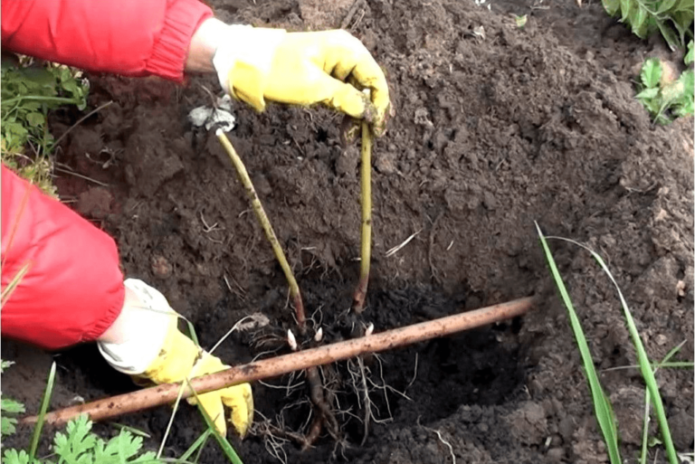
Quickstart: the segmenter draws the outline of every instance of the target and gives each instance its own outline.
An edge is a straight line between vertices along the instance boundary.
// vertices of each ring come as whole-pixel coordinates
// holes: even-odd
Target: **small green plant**
[[[562,299],[568,311],[570,322],[579,350],[591,393],[597,420],[606,444],[611,464],[621,464],[621,460],[618,445],[618,436],[617,425],[610,401],[604,391],[596,371],[591,353],[580,322],[569,295],[540,227],[536,224],[541,243],[553,277]]]
[[[86,464],[90,463],[99,464],[162,463],[156,457],[155,452],[147,452],[138,456],[143,444],[143,438],[135,435],[129,430],[122,428],[119,434],[107,442],[92,432],[92,422],[85,416],[81,416],[69,422],[64,433],[58,431],[54,438],[50,459],[57,456],[57,460],[49,459],[40,459],[36,457],[40,437],[45,420],[46,413],[55,381],[56,364],[53,363],[41,403],[38,420],[33,432],[29,450],[5,449],[1,464]],[[2,398],[2,435],[6,436],[15,433],[16,418],[6,418],[6,414],[18,414],[24,412],[24,405],[15,401]],[[13,363],[7,361],[1,361],[2,372]]]
[[[528,20],[528,18],[526,14],[521,16],[515,15],[514,16],[515,21],[517,28],[522,29],[524,28]]]
[[[155,452],[147,452],[138,456],[143,444],[143,439],[126,430],[122,430],[118,435],[108,441],[103,440],[91,431],[93,423],[85,416],[81,416],[69,422],[64,433],[57,432],[54,439],[52,450],[57,459],[39,459],[33,458],[24,450],[9,449],[4,452],[2,464],[85,464],[89,463],[106,464],[127,464],[162,463],[155,456]]]
[[[580,322],[568,293],[540,227],[536,224],[540,240],[554,280],[569,314],[571,324],[581,355],[586,374],[589,382],[597,418],[607,445],[611,464],[621,464],[621,459],[618,450],[618,437],[617,426],[609,400],[603,391],[596,373],[593,361]],[[661,434],[660,440],[666,450],[666,455],[670,464],[679,464],[679,459],[674,446],[664,407],[655,376],[655,365],[648,357],[635,323],[626,301],[620,288],[601,256],[589,248],[574,241],[559,237],[550,237],[571,243],[588,251],[595,260],[617,290],[627,328],[636,351],[638,360],[638,365],[646,386],[646,392],[653,406]],[[670,359],[671,353],[666,360]]]
[[[16,430],[17,419],[14,416],[25,412],[25,408],[23,404],[15,400],[2,397],[0,400],[0,411],[1,433],[2,437],[14,434]],[[0,360],[0,374],[4,373],[4,371],[14,363],[10,361]]]
[[[694,8],[692,0],[602,0],[603,6],[610,16],[619,15],[620,21],[629,25],[633,33],[641,38],[645,38],[658,30],[673,50],[684,47],[688,37],[692,40],[693,34],[692,29]]]
[[[645,107],[652,116],[655,122],[661,124],[667,124],[677,117],[692,115],[694,111],[694,90],[695,82],[693,69],[689,69],[683,72],[677,79],[673,79],[670,68],[666,69],[663,63],[657,58],[651,58],[645,61],[640,74],[641,90],[636,97]],[[689,46],[690,50],[686,56],[686,59],[692,60],[692,41]]]
[[[50,64],[43,66],[38,66],[23,58],[18,62],[3,58],[0,77],[1,81],[0,134],[1,143],[0,150],[2,161],[4,163],[51,195],[55,196],[55,189],[51,179],[52,165],[49,157],[55,146],[55,140],[48,130],[47,123],[48,112],[62,105],[72,104],[81,109],[85,109],[88,86],[86,80],[82,80],[79,73],[67,67]]]

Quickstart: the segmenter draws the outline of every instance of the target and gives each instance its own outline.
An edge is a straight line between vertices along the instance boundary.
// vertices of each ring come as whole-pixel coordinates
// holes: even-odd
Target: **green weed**
[[[143,444],[143,438],[135,435],[125,428],[116,436],[108,441],[102,439],[91,431],[93,423],[86,416],[82,416],[69,422],[64,433],[58,431],[54,437],[51,456],[41,459],[36,457],[38,446],[55,380],[56,365],[53,363],[42,400],[38,420],[33,432],[29,450],[6,449],[2,458],[2,464],[86,464],[90,463],[103,464],[152,464],[164,462],[157,459],[154,452],[148,452],[138,456]],[[6,418],[6,414],[18,414],[24,412],[24,405],[15,401],[2,398],[2,436],[15,434],[16,418]],[[1,361],[2,371],[13,363],[6,361]]]
[[[153,464],[163,462],[155,458],[155,452],[147,452],[138,456],[143,444],[143,438],[124,430],[118,435],[108,441],[102,439],[91,431],[93,423],[85,416],[81,416],[69,422],[64,433],[58,431],[54,438],[52,449],[53,453],[52,457],[57,457],[57,460],[32,458],[25,450],[7,449],[2,458],[2,464],[85,464],[89,463],[108,464]]]
[[[673,50],[684,47],[688,38],[693,39],[692,25],[694,8],[692,0],[602,0],[602,4],[610,16],[619,16],[620,21],[630,26],[633,33],[643,39],[658,30]]]
[[[2,397],[0,400],[0,411],[1,433],[2,437],[14,434],[16,430],[17,419],[14,416],[25,412],[25,406],[21,403],[12,399]],[[0,373],[2,373],[14,363],[10,361],[0,360]]]
[[[649,58],[643,65],[640,76],[642,90],[635,97],[642,103],[652,116],[655,122],[661,124],[667,124],[677,117],[692,115],[694,111],[694,99],[695,75],[692,69],[685,70],[675,81],[665,76],[664,66],[658,58]],[[686,58],[692,60],[692,41]]]
[[[29,61],[23,64],[2,58],[0,94],[2,104],[0,108],[0,154],[2,162],[52,196],[57,196],[51,177],[52,165],[49,156],[55,148],[55,140],[48,130],[47,121],[48,113],[62,105],[76,105],[80,110],[85,108],[88,89],[87,81],[80,78],[79,73],[67,67],[50,64],[43,66],[37,66]]]
[[[621,463],[618,447],[618,439],[617,426],[609,400],[602,389],[578,318],[568,293],[540,227],[536,224],[541,243],[552,274],[569,314],[572,328],[580,351],[592,394],[596,415],[609,451],[610,462],[616,464]],[[661,434],[661,442],[664,446],[670,464],[678,464],[679,460],[671,436],[669,425],[666,418],[666,414],[655,377],[655,365],[648,357],[630,310],[617,282],[600,255],[589,248],[574,241],[558,237],[551,237],[572,243],[590,252],[616,289],[621,305],[626,325],[637,354],[639,368],[644,380],[648,397],[653,406]],[[676,351],[672,350],[664,361],[668,362]]]
[[[618,444],[618,438],[617,425],[610,401],[604,391],[602,387],[594,366],[593,360],[580,322],[569,295],[540,227],[536,224],[541,243],[553,277],[569,315],[571,325],[580,353],[590,389],[596,417],[609,453],[610,463],[615,464],[622,464]]]

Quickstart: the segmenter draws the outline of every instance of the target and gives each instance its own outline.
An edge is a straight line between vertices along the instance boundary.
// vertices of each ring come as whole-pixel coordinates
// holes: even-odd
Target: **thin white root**
[[[362,357],[357,358],[360,370],[362,383],[362,388],[364,408],[364,430],[363,437],[361,442],[361,446],[364,446],[369,434],[369,428],[370,418],[372,415],[371,401],[369,397],[369,391],[367,383],[367,375],[365,371],[364,363]],[[373,323],[371,326],[373,327]]]
[[[417,420],[417,425],[421,427],[426,430],[430,431],[436,434],[438,438],[449,450],[452,461],[452,464],[456,464],[456,457],[452,445],[448,441],[444,439],[440,430],[427,427],[420,424],[420,416]]]
[[[418,231],[411,235],[405,240],[400,244],[388,250],[385,255],[386,257],[390,257],[397,253],[399,251],[414,239],[422,230],[422,229],[418,230]]]
[[[418,363],[419,353],[416,352],[413,376],[411,380],[406,387],[406,390],[414,383],[417,377],[418,369]]]
[[[440,441],[444,444],[449,448],[450,455],[452,459],[452,464],[456,464],[456,458],[451,444],[443,438],[441,432],[438,430],[433,430],[437,435]]]

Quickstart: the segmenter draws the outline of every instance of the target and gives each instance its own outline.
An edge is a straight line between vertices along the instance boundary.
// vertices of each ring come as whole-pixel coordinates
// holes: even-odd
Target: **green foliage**
[[[536,224],[539,236],[556,285],[560,291],[564,303],[570,315],[570,320],[581,355],[590,385],[597,418],[607,444],[611,463],[616,464],[621,462],[619,455],[613,454],[617,452],[617,429],[611,407],[610,402],[603,392],[598,380],[583,332],[570,298],[555,263],[552,255],[538,224]],[[625,322],[636,352],[640,370],[646,386],[646,393],[653,406],[661,434],[661,442],[665,447],[668,460],[670,464],[679,464],[679,459],[675,449],[660,392],[655,377],[654,367],[647,354],[633,318],[623,294],[617,282],[603,259],[591,249],[574,241],[558,237],[554,237],[574,244],[587,250],[595,260],[616,289],[621,305]],[[675,348],[665,359],[666,362],[677,352],[679,348]],[[616,450],[611,451],[614,445]]]
[[[193,389],[194,396],[197,401],[199,411],[203,417],[209,430],[216,440],[227,459],[232,464],[243,464],[243,463],[233,447],[229,442],[226,437],[221,435],[216,429],[212,420],[202,406],[199,398],[196,392]],[[186,382],[188,386],[192,390],[190,383],[187,378]]]
[[[1,431],[0,435],[2,437],[14,434],[16,431],[17,418],[11,417],[25,412],[25,408],[23,404],[14,400],[6,398],[0,398],[0,415]],[[4,371],[14,363],[10,361],[0,360],[0,373],[4,373]]]
[[[31,65],[23,66],[3,58],[1,70],[1,95],[0,120],[1,156],[4,163],[49,193],[55,196],[55,189],[52,184],[50,175],[52,170],[50,160],[46,157],[54,150],[54,139],[47,129],[47,120],[48,112],[62,105],[73,104],[83,110],[86,106],[86,99],[88,88],[86,81],[79,78],[79,74],[67,67],[51,65],[41,66]],[[27,155],[27,146],[32,147],[32,156]]]
[[[687,46],[688,51],[685,56],[684,59],[684,63],[687,65],[692,65],[695,60],[695,58],[693,54],[693,40],[690,40]]]
[[[49,374],[39,411],[38,419],[34,428],[30,444],[29,452],[29,456],[32,460],[36,455],[43,426],[45,422],[45,416],[47,412],[55,383],[56,367],[56,363],[53,361]]]
[[[46,460],[41,460],[34,457],[38,443],[38,436],[41,430],[46,407],[50,398],[55,376],[55,362],[50,373],[42,405],[42,409],[29,452],[25,450],[7,449],[4,453],[1,464],[92,464],[161,463],[155,457],[155,453],[150,452],[137,456],[142,446],[142,438],[134,436],[130,431],[121,430],[120,434],[107,442],[91,432],[92,422],[85,416],[81,416],[68,424],[65,433],[57,432],[54,438],[53,455],[58,457],[58,461]],[[1,398],[2,420],[2,436],[14,434],[17,420],[6,416],[19,414],[25,412],[24,405],[11,399]],[[2,372],[13,363],[2,360],[0,364],[0,368]]]
[[[517,28],[522,29],[524,28],[526,24],[528,19],[527,15],[517,16],[519,15],[514,15],[515,21]]]
[[[31,459],[27,451],[11,449],[5,451],[2,461],[3,464],[121,464],[130,463],[147,464],[162,463],[155,456],[155,452],[147,452],[139,456],[143,442],[142,437],[135,436],[127,430],[123,430],[116,436],[108,441],[102,439],[92,432],[92,422],[85,416],[81,416],[69,422],[64,433],[57,432],[54,439],[53,451],[58,461]]]
[[[656,58],[651,58],[645,61],[640,75],[641,85],[641,90],[636,97],[645,107],[653,117],[654,121],[660,124],[667,124],[677,117],[692,115],[694,111],[694,89],[695,83],[693,70],[689,69],[680,74],[678,79],[670,81],[664,78],[664,68],[662,62]],[[691,41],[689,54],[692,55],[692,41]]]
[[[4,373],[5,370],[14,364],[15,363],[11,361],[1,360],[0,358],[0,374]]]
[[[571,325],[580,354],[591,393],[596,417],[606,444],[611,464],[622,464],[618,445],[618,436],[617,425],[610,401],[604,391],[602,387],[594,365],[591,353],[580,322],[564,283],[540,227],[536,224],[537,231],[553,278],[568,312]]]
[[[634,34],[641,38],[645,38],[658,30],[672,49],[683,48],[686,43],[687,35],[692,39],[693,10],[693,0],[602,0],[603,6],[610,16],[619,16],[621,22],[628,24]]]

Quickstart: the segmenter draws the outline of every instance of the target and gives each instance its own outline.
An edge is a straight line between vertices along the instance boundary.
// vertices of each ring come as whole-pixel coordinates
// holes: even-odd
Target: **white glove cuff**
[[[225,92],[230,93],[230,71],[238,61],[245,63],[259,70],[266,75],[270,72],[275,51],[287,32],[283,29],[257,28],[246,25],[230,25],[218,31],[214,40],[217,45],[212,61],[220,83]]]
[[[140,306],[124,306],[119,318],[123,318],[125,340],[119,343],[98,342],[98,347],[102,355],[113,368],[128,375],[136,375],[144,373],[156,358],[164,343],[172,317],[178,317],[165,298],[160,292],[137,279],[126,279],[123,285],[136,294],[140,302]]]

